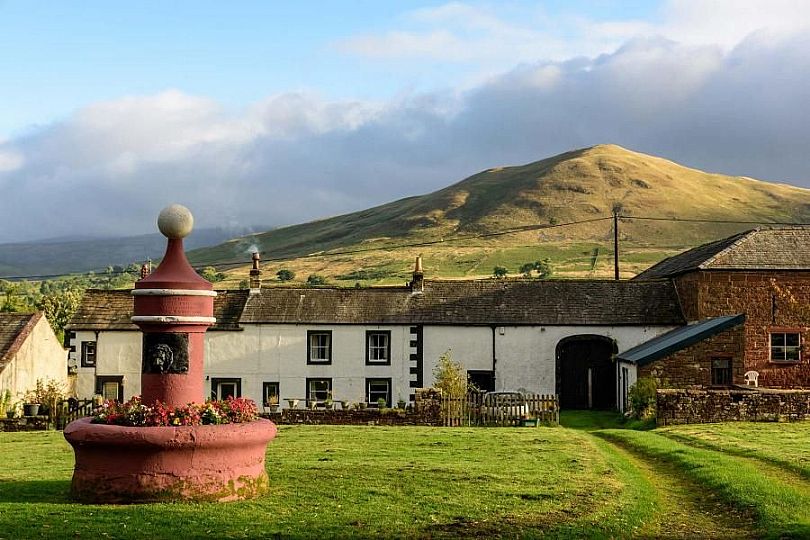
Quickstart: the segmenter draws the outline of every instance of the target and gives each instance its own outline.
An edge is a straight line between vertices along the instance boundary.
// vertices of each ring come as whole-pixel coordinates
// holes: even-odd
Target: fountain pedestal
[[[265,467],[266,444],[276,435],[276,425],[263,419],[247,423],[187,426],[133,427],[91,423],[89,417],[71,423],[64,431],[64,436],[74,449],[76,461],[71,489],[72,496],[81,501],[99,503],[144,502],[166,500],[204,500],[227,501],[254,497],[268,490],[268,479]],[[184,254],[182,240],[192,229],[193,217],[183,206],[173,205],[161,211],[157,226],[168,239],[166,254],[154,273],[137,282],[134,291],[134,313],[132,320],[143,332],[141,389],[143,403],[147,405],[159,401],[171,407],[203,402],[204,333],[213,322],[213,300],[216,295],[211,284],[198,275],[189,264]]]

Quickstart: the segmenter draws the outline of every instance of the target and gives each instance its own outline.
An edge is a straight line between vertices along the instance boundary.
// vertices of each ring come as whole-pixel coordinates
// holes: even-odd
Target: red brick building
[[[654,376],[662,385],[678,387],[745,384],[744,373],[757,371],[759,386],[778,388],[810,388],[810,227],[787,227],[774,229],[755,229],[698,247],[662,261],[637,276],[635,280],[673,280],[688,326],[619,354],[619,360],[634,363],[638,366],[638,376]]]

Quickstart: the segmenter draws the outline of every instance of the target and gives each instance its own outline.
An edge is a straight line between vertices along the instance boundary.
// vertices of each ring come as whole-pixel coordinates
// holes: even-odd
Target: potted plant
[[[315,410],[317,405],[317,400],[315,399],[309,399],[308,402],[308,406],[311,410]]]
[[[328,391],[327,396],[327,397],[324,401],[324,406],[327,410],[331,410],[333,408],[333,404],[332,393]]]
[[[357,405],[360,410],[364,410],[367,408],[368,404],[366,401],[361,401],[363,400],[359,401]]]
[[[386,407],[387,403],[385,398],[379,398],[377,401],[377,405],[380,410],[384,409]]]
[[[299,399],[291,398],[287,398],[286,400],[290,409],[297,409],[300,400]]]
[[[406,403],[404,399],[400,396],[397,403],[398,408],[402,410],[405,410],[406,406]]]
[[[23,405],[23,416],[35,416],[39,415],[40,404],[37,399],[36,391],[30,391],[25,395],[25,399]]]

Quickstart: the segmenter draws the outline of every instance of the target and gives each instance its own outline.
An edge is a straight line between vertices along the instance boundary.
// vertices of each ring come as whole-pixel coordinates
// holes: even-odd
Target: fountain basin
[[[103,504],[136,503],[183,500],[188,501],[229,501],[253,498],[268,491],[269,482],[265,466],[266,445],[275,437],[277,429],[274,423],[262,418],[252,422],[214,425],[141,427],[93,424],[89,417],[71,422],[64,430],[64,435],[75,451],[75,465],[71,488],[72,498],[83,502]]]

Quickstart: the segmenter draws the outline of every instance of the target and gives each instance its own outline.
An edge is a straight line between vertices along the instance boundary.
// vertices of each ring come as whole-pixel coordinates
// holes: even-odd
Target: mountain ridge
[[[250,242],[270,258],[296,258],[330,250],[363,246],[384,249],[403,243],[449,239],[462,235],[486,234],[501,230],[531,225],[552,225],[609,217],[614,206],[620,206],[622,214],[634,218],[622,220],[622,240],[632,245],[665,248],[686,248],[747,228],[742,222],[775,222],[801,223],[810,221],[810,190],[781,183],[775,183],[739,176],[728,176],[683,166],[664,158],[632,151],[616,145],[597,145],[567,152],[522,165],[490,168],[428,194],[408,197],[360,211],[279,228],[250,237]],[[529,244],[539,242],[564,242],[569,239],[605,242],[606,228],[600,225],[563,227],[510,235],[501,244]],[[189,258],[197,264],[237,264],[247,256],[226,243],[218,246],[192,251]],[[699,219],[741,222],[739,225],[710,223],[685,226],[679,219]],[[643,217],[660,219],[642,221]]]

